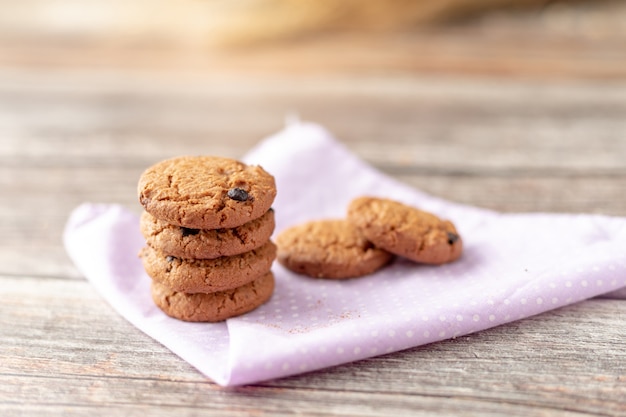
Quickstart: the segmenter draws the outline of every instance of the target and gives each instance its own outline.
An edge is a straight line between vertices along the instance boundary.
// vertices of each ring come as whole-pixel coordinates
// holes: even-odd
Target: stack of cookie
[[[267,301],[271,297],[274,287],[274,278],[270,269],[276,255],[276,247],[270,239],[275,226],[274,211],[270,208],[277,193],[274,178],[259,166],[250,166],[230,158],[206,157],[180,157],[163,161],[152,166],[141,175],[138,186],[139,200],[145,210],[141,218],[140,226],[147,243],[140,254],[145,270],[152,279],[152,297],[156,305],[171,317],[187,321],[217,322],[251,311]]]

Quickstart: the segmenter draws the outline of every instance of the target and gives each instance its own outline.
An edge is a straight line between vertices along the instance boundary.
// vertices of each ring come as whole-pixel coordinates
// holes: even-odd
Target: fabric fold
[[[371,276],[344,281],[319,280],[296,275],[275,262],[276,289],[270,301],[251,313],[216,324],[186,323],[166,317],[150,300],[149,281],[136,254],[144,243],[139,231],[138,217],[120,206],[84,204],[76,209],[69,219],[64,236],[65,246],[76,266],[112,306],[131,323],[173,351],[219,385],[241,385],[296,374],[464,335],[530,316],[599,295],[626,298],[626,218],[608,216],[534,213],[506,214],[449,202],[416,190],[381,173],[365,163],[317,124],[295,123],[262,142],[242,159],[249,163],[259,164],[276,177],[278,194],[274,204],[278,233],[285,228],[312,219],[344,217],[349,202],[357,196],[370,195],[392,198],[452,220],[463,237],[466,250],[459,261],[441,266],[420,265],[401,259]]]

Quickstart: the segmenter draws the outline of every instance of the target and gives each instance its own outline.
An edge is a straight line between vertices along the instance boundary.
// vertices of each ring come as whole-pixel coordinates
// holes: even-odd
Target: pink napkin
[[[136,216],[118,205],[81,205],[71,215],[64,234],[65,247],[77,267],[112,306],[131,323],[167,347],[220,385],[240,385],[305,372],[460,336],[530,316],[602,294],[626,298],[626,219],[594,215],[505,214],[457,204],[433,197],[391,179],[364,163],[317,125],[296,123],[259,144],[243,160],[261,165],[276,177],[278,193],[274,206],[277,218],[277,233],[287,227],[307,220],[344,216],[349,200],[360,195],[376,195],[399,200],[453,221],[464,239],[465,251],[460,261],[441,266],[424,266],[399,259],[390,266],[371,276],[345,281],[316,280],[291,273],[276,262],[273,269],[278,283],[271,301],[251,313],[219,324],[187,323],[171,319],[154,306],[149,294],[149,279],[136,255],[143,244]]]

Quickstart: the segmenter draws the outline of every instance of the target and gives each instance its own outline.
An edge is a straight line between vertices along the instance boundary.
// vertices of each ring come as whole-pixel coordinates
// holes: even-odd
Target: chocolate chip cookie
[[[462,250],[462,240],[455,227],[450,221],[440,219],[432,214],[393,200],[370,197],[360,197],[350,203],[347,216],[348,220],[362,232],[368,240],[378,247],[420,263],[433,264],[441,264],[453,261],[460,257]]]
[[[236,228],[223,229],[193,229],[172,225],[162,221],[144,211],[141,216],[140,229],[148,245],[167,255],[188,259],[212,259],[224,256],[233,256],[256,249],[266,243],[272,234],[275,226],[275,219],[274,210],[270,209],[260,217]]]
[[[156,305],[169,316],[181,320],[195,322],[219,322],[251,311],[268,301],[271,297],[275,283],[272,272],[268,272],[260,277],[244,285],[230,290],[218,292],[189,294],[175,291],[160,283],[153,281],[151,287],[151,295]]]
[[[278,250],[277,260],[287,268],[295,272],[317,278],[342,279],[363,276],[374,272],[388,263],[393,258],[390,253],[376,247],[354,226],[345,220],[339,220],[330,219],[313,221],[292,227],[279,234],[276,239]]]
[[[209,293],[226,290],[238,287],[255,280],[269,271],[276,256],[276,246],[270,240],[261,247],[239,255],[222,257],[214,259],[184,259],[164,254],[148,246],[144,247],[140,254],[146,272],[154,281],[164,285],[177,292],[192,293]]]
[[[191,229],[212,229],[237,227],[260,217],[268,211],[276,195],[276,189],[274,177],[258,166],[251,166],[232,159],[209,156],[183,156],[162,161],[146,169],[139,179],[138,188],[139,201],[146,211],[158,219],[171,224]]]

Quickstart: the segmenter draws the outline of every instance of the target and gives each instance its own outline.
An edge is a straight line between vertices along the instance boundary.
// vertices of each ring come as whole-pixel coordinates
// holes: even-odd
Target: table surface
[[[139,214],[135,185],[142,170],[158,160],[181,154],[213,154],[238,158],[265,136],[279,130],[290,113],[323,124],[360,157],[390,175],[428,193],[454,201],[506,212],[561,212],[626,216],[626,57],[623,38],[608,42],[592,37],[572,37],[540,31],[526,38],[523,31],[493,32],[470,26],[455,30],[366,39],[349,35],[245,52],[195,54],[183,49],[132,50],[85,43],[30,41],[0,37],[0,253],[0,414],[5,416],[74,415],[221,415],[499,415],[626,416],[626,300],[597,298],[467,336],[292,377],[236,388],[221,388],[119,316],[72,265],[63,248],[60,236],[71,209],[84,201],[121,204]],[[381,47],[377,55],[367,49],[373,45]],[[410,55],[416,49],[429,58]]]

